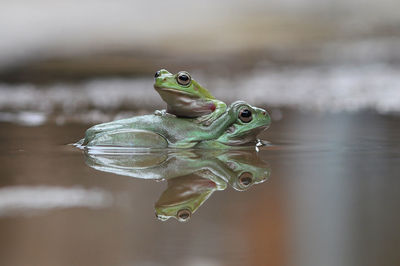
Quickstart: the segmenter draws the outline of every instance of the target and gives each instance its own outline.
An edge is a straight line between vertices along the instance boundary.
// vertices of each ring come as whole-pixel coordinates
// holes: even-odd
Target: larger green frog
[[[172,116],[147,115],[134,117],[101,124],[92,127],[87,130],[82,144],[89,146],[117,146],[141,148],[189,148],[198,146],[202,148],[228,148],[233,146],[244,145],[256,141],[256,135],[262,130],[269,126],[270,122],[270,118],[267,112],[260,108],[254,107],[242,101],[238,101],[231,104],[227,111],[222,114],[219,118],[210,125],[207,126],[193,122],[193,119],[179,118]]]
[[[164,69],[162,69],[156,72],[154,87],[161,97],[167,104],[167,113],[181,117],[198,118],[194,121],[203,123],[204,125],[208,125],[212,123],[226,111],[227,107],[225,103],[215,98],[207,89],[203,87],[191,77],[189,73],[185,71],[181,71],[176,74],[173,74]]]

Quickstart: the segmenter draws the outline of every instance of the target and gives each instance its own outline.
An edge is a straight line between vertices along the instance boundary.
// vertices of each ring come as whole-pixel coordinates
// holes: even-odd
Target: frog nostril
[[[156,78],[160,76],[161,75],[160,71],[157,71],[154,76]]]

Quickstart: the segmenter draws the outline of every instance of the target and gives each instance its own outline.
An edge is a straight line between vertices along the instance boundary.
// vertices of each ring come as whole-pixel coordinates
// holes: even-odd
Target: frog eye
[[[247,123],[251,121],[252,119],[252,113],[249,109],[245,108],[243,109],[239,112],[239,118],[242,122]]]
[[[187,209],[182,209],[177,212],[177,217],[180,222],[185,222],[190,219],[191,215],[191,211]]]
[[[239,177],[239,185],[240,183],[241,187],[246,188],[252,183],[253,179],[253,177],[251,173],[247,172],[243,172]]]
[[[190,77],[189,73],[185,72],[186,71],[183,71],[179,72],[176,79],[179,84],[184,86],[188,85],[191,81],[191,77]]]

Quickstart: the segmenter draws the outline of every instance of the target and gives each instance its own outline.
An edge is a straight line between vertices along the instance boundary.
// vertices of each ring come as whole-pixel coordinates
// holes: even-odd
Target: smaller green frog
[[[192,79],[189,73],[185,71],[181,71],[176,74],[172,74],[164,69],[162,69],[156,72],[154,87],[161,97],[167,104],[167,110],[155,113],[161,115],[171,114],[178,117],[195,118],[195,122],[202,123],[207,126],[213,122],[225,112],[228,106],[223,102],[215,98],[208,90]]]

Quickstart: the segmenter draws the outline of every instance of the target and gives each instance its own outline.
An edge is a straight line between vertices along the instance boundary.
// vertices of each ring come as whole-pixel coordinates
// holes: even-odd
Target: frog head
[[[269,127],[271,120],[270,116],[264,109],[252,106],[243,101],[237,101],[231,104],[230,112],[232,112],[237,117],[235,122],[230,126],[228,128],[225,133],[218,138],[217,141],[223,144],[231,146],[235,146],[244,145],[253,142],[257,142],[257,135]]]
[[[161,69],[155,73],[155,80],[154,87],[159,94],[165,102],[169,103],[175,101],[176,97],[194,98],[196,99],[200,98],[209,99],[215,99],[209,92],[208,90],[203,87],[198,83],[192,79],[189,73],[185,71],[181,71],[175,74],[173,74],[164,69]]]
[[[234,174],[229,177],[228,182],[234,189],[240,191],[244,191],[248,189],[255,184],[259,184],[264,182],[270,177],[271,173],[271,169],[268,163],[261,159],[258,152],[254,151],[244,150],[231,150],[228,152],[223,153],[218,156],[218,160],[224,161],[227,166],[232,170]]]
[[[176,218],[179,222],[185,222],[189,220],[194,212],[209,198],[214,191],[225,189],[227,185],[225,181],[217,177],[211,172],[207,170],[200,170],[199,172],[174,178],[168,180],[168,187],[162,194],[159,199],[155,204],[156,217],[160,220],[165,221],[172,217]]]

